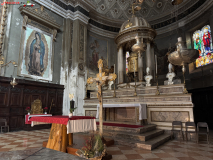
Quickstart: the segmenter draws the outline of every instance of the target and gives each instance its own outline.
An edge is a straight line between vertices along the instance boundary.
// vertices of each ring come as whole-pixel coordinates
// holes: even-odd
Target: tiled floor
[[[182,142],[174,140],[168,142],[163,145],[152,151],[148,151],[137,148],[131,148],[127,146],[115,145],[107,148],[107,152],[113,156],[113,160],[143,160],[183,160],[208,160],[213,159],[213,142],[211,138],[209,146],[205,141],[198,144],[194,141],[188,142]],[[43,141],[47,141],[49,134],[50,129],[45,129],[47,130],[27,131],[12,132],[0,134],[0,160],[5,153],[9,155],[15,153],[20,156],[24,151],[33,155],[34,155],[33,159],[41,158],[40,152],[43,153],[41,146]],[[50,154],[48,160],[51,159],[60,159],[62,158],[53,157],[53,154]],[[74,138],[79,136],[75,133]],[[51,152],[45,152],[46,154]],[[24,157],[20,158],[24,160]],[[29,156],[28,159],[32,159]],[[81,137],[83,135],[79,135]],[[38,154],[37,157],[35,155]],[[13,159],[15,158],[10,158]]]

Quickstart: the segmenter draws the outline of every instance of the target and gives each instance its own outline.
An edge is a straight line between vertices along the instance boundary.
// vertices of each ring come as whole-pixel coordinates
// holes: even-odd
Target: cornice
[[[88,28],[88,30],[92,32],[101,36],[108,37],[109,38],[113,38],[113,39],[117,36],[117,32],[112,32],[104,30],[89,23]]]

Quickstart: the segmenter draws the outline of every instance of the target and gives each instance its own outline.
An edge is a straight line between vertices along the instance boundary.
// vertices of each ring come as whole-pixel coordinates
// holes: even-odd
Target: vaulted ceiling
[[[136,15],[144,18],[148,20],[149,21],[155,20],[165,16],[174,16],[176,10],[182,8],[182,11],[197,2],[197,0],[184,0],[184,2],[178,6],[174,6],[171,4],[171,0],[153,0],[144,0],[143,4],[141,6],[141,10],[136,13]],[[105,17],[115,19],[122,20],[127,20],[132,15],[131,10],[131,5],[134,0],[89,0],[89,1],[94,3],[96,7],[96,11],[102,15],[107,16]]]

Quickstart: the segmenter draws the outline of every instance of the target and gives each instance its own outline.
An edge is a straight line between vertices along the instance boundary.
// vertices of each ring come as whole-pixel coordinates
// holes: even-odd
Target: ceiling
[[[178,6],[174,6],[171,4],[171,0],[153,0],[144,0],[143,4],[141,6],[141,10],[136,13],[137,16],[142,17],[149,21],[155,20],[166,16],[169,18],[171,18],[167,16],[174,16],[174,11],[181,8],[187,8],[186,5],[194,4],[197,0],[184,0],[184,2]],[[131,9],[131,5],[134,0],[88,0],[91,2],[96,6],[96,11],[107,18],[112,19],[122,20],[126,20],[131,17],[132,13]]]

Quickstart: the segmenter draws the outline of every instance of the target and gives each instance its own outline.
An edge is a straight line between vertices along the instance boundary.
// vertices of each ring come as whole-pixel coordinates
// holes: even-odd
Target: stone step
[[[166,134],[165,134],[158,136],[145,142],[139,142],[136,140],[120,139],[121,138],[114,139],[115,143],[116,144],[121,145],[125,145],[133,147],[141,148],[147,150],[152,150],[157,147],[161,145],[166,142],[171,138],[170,135]]]
[[[107,131],[115,131],[127,133],[142,133],[154,130],[156,129],[156,125],[151,124],[149,125],[145,125],[144,127],[136,128],[119,127],[115,126],[109,126],[103,125],[103,128],[104,132]],[[99,129],[99,125],[97,125],[97,129]]]
[[[115,139],[119,138],[131,140],[142,141],[146,141],[150,139],[163,134],[164,132],[164,130],[154,130],[147,132],[143,133],[139,134],[141,133],[128,133],[124,132],[110,131],[104,131],[103,134],[104,136],[111,137]]]

